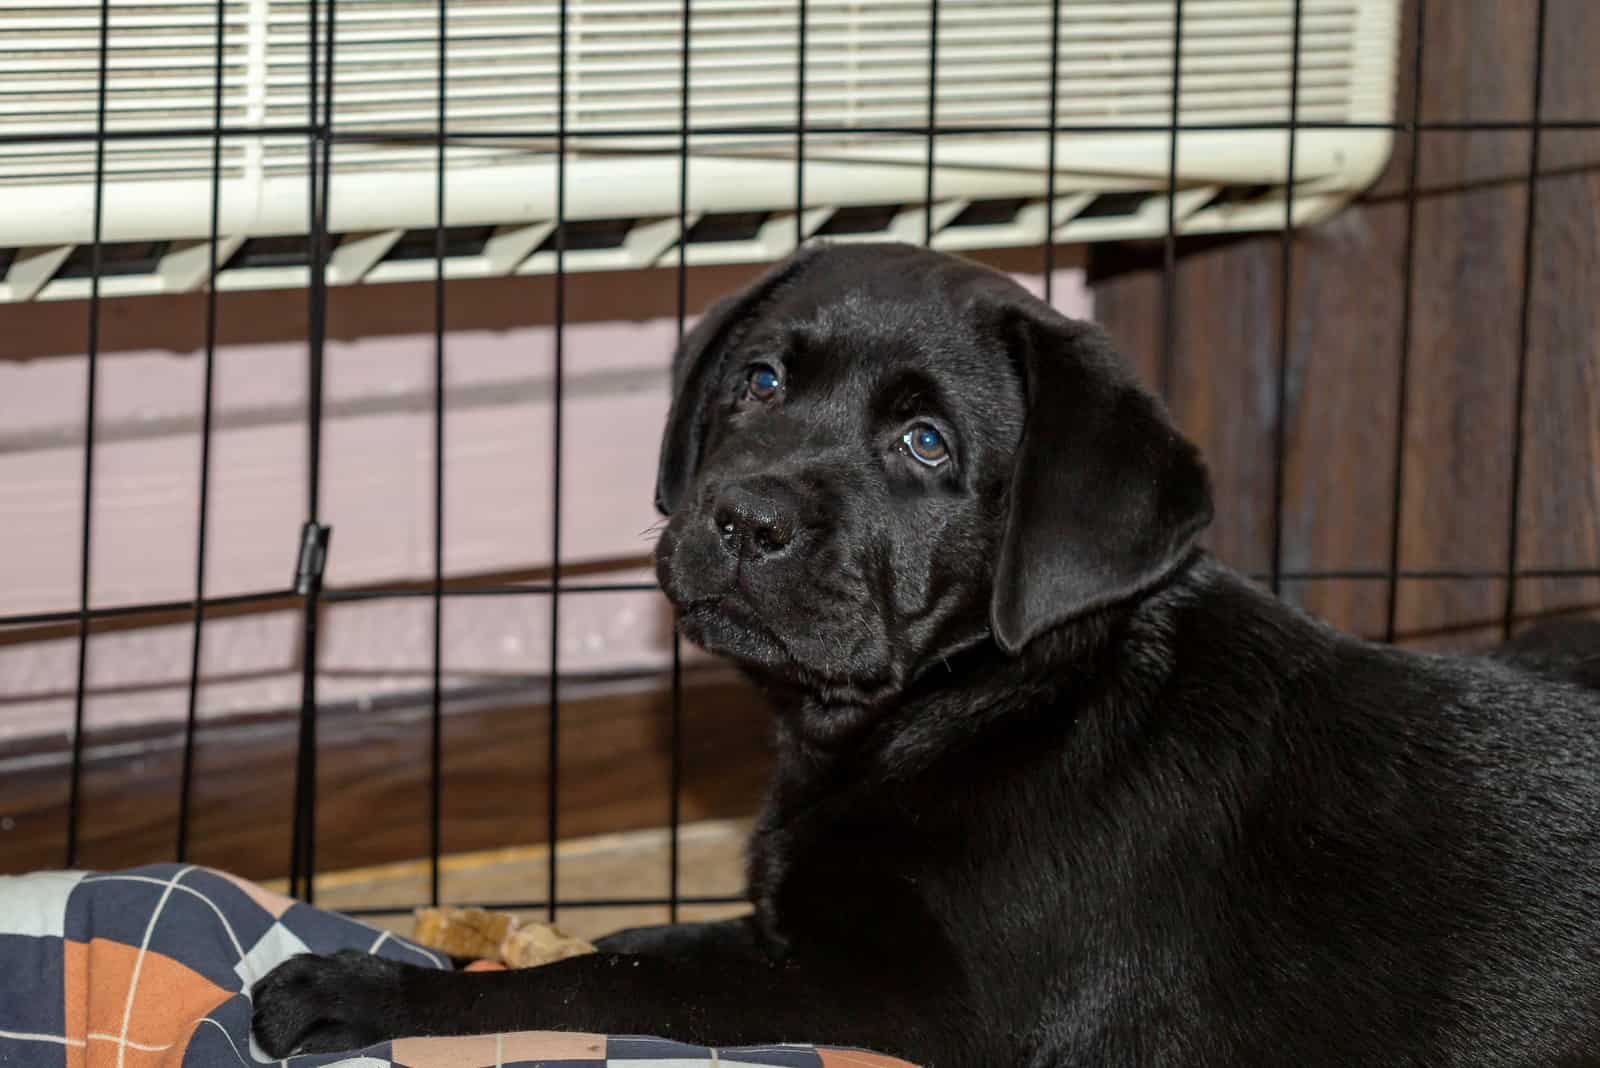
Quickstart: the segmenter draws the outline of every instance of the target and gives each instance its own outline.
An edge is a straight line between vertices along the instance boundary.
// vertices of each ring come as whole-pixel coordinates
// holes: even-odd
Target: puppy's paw
[[[251,993],[253,1005],[252,1029],[260,1048],[274,1058],[284,1058],[296,1053],[319,1053],[358,1049],[402,1035],[405,1022],[401,984],[404,965],[352,949],[329,956],[300,955],[283,962],[255,985]]]

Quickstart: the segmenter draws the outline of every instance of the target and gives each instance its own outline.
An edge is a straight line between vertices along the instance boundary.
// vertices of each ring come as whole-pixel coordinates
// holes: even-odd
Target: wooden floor
[[[427,707],[415,705],[326,711],[319,717],[316,869],[325,873],[407,861],[429,855],[431,722]],[[557,833],[563,841],[666,826],[670,811],[672,748],[670,692],[649,684],[561,701]],[[264,881],[288,874],[298,716],[284,713],[202,724],[197,740],[188,860]],[[549,711],[542,703],[502,701],[492,705],[449,708],[443,722],[441,852],[475,854],[512,847],[543,846],[547,836]],[[79,818],[79,849],[73,866],[103,870],[176,859],[182,729],[170,724],[140,732],[99,733],[86,737]],[[744,819],[756,812],[770,769],[770,712],[750,688],[724,671],[686,678],[681,713],[680,820]],[[0,874],[64,866],[68,816],[69,749],[56,739],[0,752]]]
[[[669,835],[664,827],[562,842],[557,859],[558,896],[562,898],[582,899],[666,897],[670,862]],[[549,851],[541,845],[448,856],[441,862],[441,902],[493,906],[500,902],[523,902],[544,897],[549,872]],[[679,893],[684,896],[740,895],[744,887],[744,846],[749,827],[745,820],[714,820],[685,825],[679,835]],[[430,865],[423,859],[325,874],[316,881],[316,905],[337,910],[361,909],[428,899]],[[559,910],[555,923],[567,933],[590,939],[624,927],[669,922],[666,907],[584,907]],[[686,921],[719,918],[749,911],[742,905],[683,906],[679,918]],[[404,936],[412,931],[412,913],[409,907],[362,919]],[[547,920],[544,911],[513,910],[518,917]],[[267,884],[280,892],[287,892],[284,880]]]

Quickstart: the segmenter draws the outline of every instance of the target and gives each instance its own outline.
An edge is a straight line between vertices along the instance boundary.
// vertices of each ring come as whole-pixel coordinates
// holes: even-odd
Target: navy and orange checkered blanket
[[[0,878],[0,1065],[21,1068],[235,1068],[283,1062],[289,1068],[336,1065],[352,1068],[484,1068],[519,1065],[546,1068],[614,1068],[669,1064],[674,1068],[777,1066],[788,1068],[911,1068],[902,1062],[853,1050],[792,1046],[712,1050],[651,1038],[544,1032],[456,1038],[402,1039],[350,1053],[303,1056],[275,1062],[254,1046],[249,1034],[251,985],[281,961],[294,954],[356,948],[411,963],[450,967],[439,955],[346,917],[305,906],[232,876],[199,867],[166,864],[110,873],[52,872]]]

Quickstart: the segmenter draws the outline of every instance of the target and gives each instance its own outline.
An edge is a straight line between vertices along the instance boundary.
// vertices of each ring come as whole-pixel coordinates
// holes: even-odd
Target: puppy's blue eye
[[[757,363],[750,368],[747,380],[747,387],[750,394],[755,400],[764,401],[772,399],[778,392],[781,385],[781,379],[777,371],[769,365]]]
[[[922,464],[929,467],[939,467],[949,459],[949,449],[944,439],[938,430],[927,424],[918,424],[905,433],[902,439],[912,457]]]

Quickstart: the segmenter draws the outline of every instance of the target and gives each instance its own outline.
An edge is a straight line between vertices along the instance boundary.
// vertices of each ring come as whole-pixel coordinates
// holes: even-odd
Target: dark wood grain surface
[[[1281,247],[1275,235],[1210,246],[1184,243],[1175,286],[1178,329],[1170,404],[1179,423],[1204,447],[1216,477],[1219,516],[1209,544],[1229,562],[1248,571],[1269,567],[1272,524],[1273,385],[1280,359],[1288,360],[1282,566],[1291,570],[1384,568],[1389,553],[1403,316],[1409,301],[1411,325],[1399,533],[1401,568],[1504,571],[1510,548],[1516,382],[1520,355],[1531,136],[1527,131],[1447,131],[1397,136],[1391,166],[1368,194],[1333,221],[1299,232],[1293,241],[1288,345],[1280,343]],[[1541,142],[1531,270],[1517,559],[1519,568],[1600,566],[1600,132],[1544,131]],[[1474,0],[1427,6],[1421,116],[1436,122],[1529,121],[1534,111],[1535,5]],[[1502,580],[1416,580],[1400,583],[1396,618],[1402,640],[1429,646],[1477,645],[1497,636],[1506,590]],[[1600,6],[1581,0],[1549,0],[1545,39],[1544,118],[1600,120]],[[1113,273],[1096,285],[1097,314],[1140,368],[1158,367],[1163,289],[1157,269]],[[1285,594],[1347,629],[1381,636],[1385,618],[1385,583],[1353,580],[1288,583]],[[1600,608],[1600,582],[1566,578],[1520,580],[1516,591],[1519,617]],[[1418,156],[1414,268],[1408,291],[1404,272],[1411,151]],[[1413,9],[1407,5],[1397,114],[1411,115]]]
[[[335,870],[427,856],[429,829],[429,717],[425,706],[323,713],[319,724],[318,869]],[[564,839],[667,824],[670,766],[670,695],[659,686],[635,692],[563,701],[560,721],[559,834]],[[281,877],[288,864],[297,715],[282,714],[202,725],[197,738],[190,860],[256,878]],[[536,702],[505,702],[447,714],[443,732],[442,840],[445,852],[456,853],[546,841],[548,708]],[[164,724],[156,729],[91,736],[86,739],[79,866],[103,869],[174,859],[182,733]],[[750,688],[719,673],[711,679],[689,682],[683,695],[683,820],[747,815],[757,807],[769,769],[767,708]],[[58,746],[0,754],[7,824],[0,828],[0,874],[62,866],[66,820],[66,752]]]

